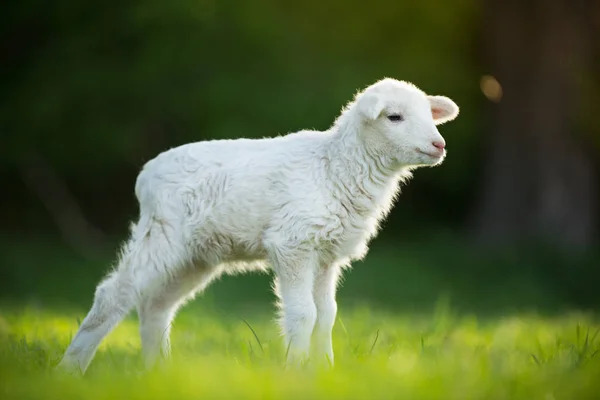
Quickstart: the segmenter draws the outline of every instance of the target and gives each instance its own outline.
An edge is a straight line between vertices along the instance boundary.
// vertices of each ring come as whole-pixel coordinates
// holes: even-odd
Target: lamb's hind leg
[[[78,331],[72,341],[58,366],[62,369],[74,372],[84,372],[93,358],[100,343],[125,316],[135,304],[135,299],[133,283],[129,276],[121,271],[115,271],[108,275],[96,288],[93,305],[81,324]]]
[[[84,373],[95,354],[100,343],[137,303],[144,295],[168,280],[168,277],[176,273],[188,261],[182,246],[175,246],[180,243],[176,232],[156,220],[143,218],[139,225],[132,227],[132,237],[125,246],[117,269],[98,285],[92,307],[66,351],[57,368]]]
[[[178,310],[182,306],[197,293],[205,288],[217,275],[216,270],[201,265],[182,271],[155,291],[141,299],[137,307],[140,323],[140,333],[146,368],[152,367],[160,357],[167,359],[170,355],[170,332],[172,322]]]

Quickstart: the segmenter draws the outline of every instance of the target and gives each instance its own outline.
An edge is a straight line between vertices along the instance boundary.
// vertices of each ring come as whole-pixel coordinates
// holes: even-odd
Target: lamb
[[[367,253],[368,244],[378,231],[380,222],[387,216],[403,182],[410,178],[414,168],[439,165],[446,158],[445,142],[435,126],[457,118],[459,107],[448,97],[428,95],[409,82],[385,78],[357,93],[328,130],[323,132],[306,130],[272,138],[203,141],[184,145],[165,151],[145,164],[137,178],[135,192],[140,208],[139,220],[131,225],[129,238],[123,246],[117,266],[97,285],[93,304],[59,364],[59,368],[84,373],[104,337],[136,306],[139,315],[142,350],[147,368],[170,356],[170,326],[179,308],[221,275],[272,268],[274,275],[274,289],[279,300],[280,324],[287,352],[287,365],[296,365],[308,359],[327,360],[333,365],[332,331],[337,313],[336,288],[341,272]]]

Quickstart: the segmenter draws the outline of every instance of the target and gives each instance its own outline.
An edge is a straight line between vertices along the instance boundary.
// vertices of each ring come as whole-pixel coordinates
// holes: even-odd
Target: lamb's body
[[[132,307],[136,306],[140,315],[142,343],[148,365],[152,365],[160,352],[169,353],[169,326],[179,306],[221,273],[274,267],[282,311],[282,328],[293,360],[307,355],[313,328],[316,324],[317,351],[333,360],[331,333],[336,313],[335,290],[341,267],[366,254],[368,241],[375,235],[379,223],[389,210],[402,179],[409,176],[410,169],[427,162],[423,158],[410,162],[399,160],[396,153],[404,151],[399,144],[378,142],[363,133],[375,129],[363,125],[366,110],[353,103],[327,132],[304,131],[275,138],[206,141],[184,145],[164,152],[146,164],[137,179],[135,190],[140,206],[140,219],[132,228],[131,238],[125,247],[118,267],[98,287],[94,304],[64,357],[61,365],[86,369],[100,341]],[[412,88],[401,87],[411,96],[424,95]]]
[[[339,154],[332,158],[330,153],[337,152],[338,135],[330,132],[304,131],[275,138],[207,141],[184,145],[164,152],[146,164],[137,180],[136,191],[143,221],[147,219],[153,223],[168,224],[177,231],[189,256],[202,263],[211,266],[247,260],[258,261],[256,267],[261,268],[261,261],[266,260],[269,242],[284,240],[315,247],[322,251],[323,262],[344,261],[364,254],[368,237],[375,232],[376,225],[383,209],[387,209],[398,186],[396,176],[401,174],[384,175],[378,168],[368,172],[366,162],[357,162],[355,154],[346,162]],[[244,262],[232,268],[245,268]],[[137,229],[148,230],[142,226]]]

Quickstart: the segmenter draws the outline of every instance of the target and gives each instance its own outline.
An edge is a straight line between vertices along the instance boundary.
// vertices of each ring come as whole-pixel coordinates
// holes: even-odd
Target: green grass
[[[0,400],[17,399],[241,399],[245,398],[324,399],[506,399],[579,400],[600,398],[600,320],[595,310],[599,309],[597,290],[599,253],[588,259],[560,258],[551,252],[531,251],[524,255],[516,251],[492,252],[463,245],[450,239],[392,243],[376,242],[365,261],[355,263],[338,292],[339,316],[334,329],[335,368],[327,370],[310,367],[298,370],[286,370],[283,363],[285,352],[273,320],[273,296],[269,289],[271,276],[257,274],[224,278],[213,284],[197,301],[184,308],[175,321],[172,338],[173,359],[161,369],[147,373],[142,367],[137,322],[133,314],[104,341],[84,378],[64,376],[53,370],[90,305],[95,286],[114,257],[113,253],[89,261],[51,240],[5,239],[0,241]]]
[[[269,314],[228,315],[195,304],[185,308],[177,318],[172,336],[173,360],[157,371],[143,371],[135,317],[125,320],[103,343],[84,378],[64,376],[52,371],[85,311],[55,311],[37,307],[0,309],[0,399],[138,399],[264,398],[324,399],[343,398],[366,399],[399,398],[422,399],[591,399],[600,393],[600,343],[599,326],[593,314],[571,313],[560,316],[515,315],[485,320],[455,314],[443,303],[430,314],[392,314],[366,307],[342,308],[334,331],[336,362],[335,368],[326,370],[309,367],[291,370],[283,368],[284,350]],[[245,319],[256,333],[251,330],[241,318]]]

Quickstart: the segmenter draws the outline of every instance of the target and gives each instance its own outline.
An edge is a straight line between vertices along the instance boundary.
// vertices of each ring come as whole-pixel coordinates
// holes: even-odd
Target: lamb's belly
[[[214,249],[218,249],[218,255],[221,260],[225,262],[242,261],[251,261],[259,259],[264,259],[267,255],[263,245],[259,237],[254,238],[246,236],[244,237],[240,237],[236,235],[223,235],[215,234],[209,242],[212,244]]]
[[[228,262],[251,262],[264,260],[267,258],[267,254],[263,247],[259,246],[251,247],[245,244],[239,243],[233,243],[231,247],[227,249],[222,255],[223,261]]]

